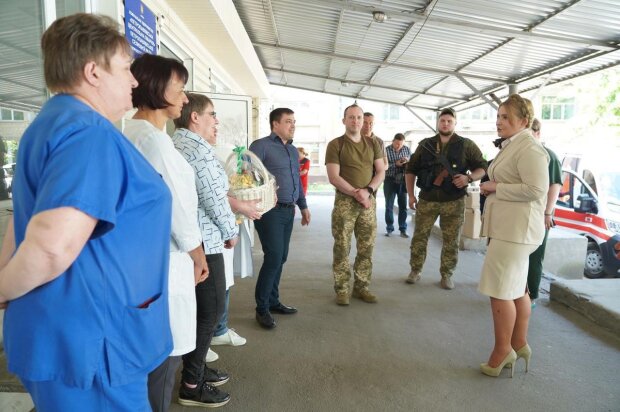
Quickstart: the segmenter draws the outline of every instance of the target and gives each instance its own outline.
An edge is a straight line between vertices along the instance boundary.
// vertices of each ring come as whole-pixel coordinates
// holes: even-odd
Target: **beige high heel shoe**
[[[526,343],[523,347],[516,351],[517,357],[517,361],[519,357],[525,360],[525,371],[528,372],[530,359],[532,354],[532,351],[530,346]]]
[[[498,366],[494,368],[488,365],[488,363],[484,363],[480,364],[480,369],[482,373],[488,376],[494,377],[498,377],[502,370],[507,364],[511,364],[511,379],[514,374],[514,365],[517,359],[517,354],[512,348],[510,352]]]

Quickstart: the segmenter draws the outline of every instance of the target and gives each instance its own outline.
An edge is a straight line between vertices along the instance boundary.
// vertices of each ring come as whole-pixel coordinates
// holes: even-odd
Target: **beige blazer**
[[[485,204],[481,232],[482,236],[516,243],[538,245],[542,243],[545,231],[544,222],[544,214],[548,184],[548,166],[549,158],[545,149],[531,134],[530,129],[525,129],[511,138],[509,143],[498,154],[487,171],[491,181],[497,182],[496,192],[488,196]]]

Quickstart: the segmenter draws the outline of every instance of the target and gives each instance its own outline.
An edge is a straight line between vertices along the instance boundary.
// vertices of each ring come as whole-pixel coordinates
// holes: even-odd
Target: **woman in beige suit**
[[[487,171],[491,180],[481,184],[481,192],[487,196],[484,210],[482,234],[490,238],[479,287],[480,292],[490,297],[494,324],[495,346],[487,362],[480,365],[482,373],[496,377],[507,364],[514,370],[514,364],[519,357],[525,358],[527,372],[531,351],[527,341],[527,332],[531,309],[531,304],[526,288],[529,256],[542,242],[544,235],[544,218],[545,196],[548,186],[548,157],[543,147],[532,135],[530,130],[533,114],[525,99],[514,93],[500,105],[496,122],[498,134],[503,140],[500,151]]]

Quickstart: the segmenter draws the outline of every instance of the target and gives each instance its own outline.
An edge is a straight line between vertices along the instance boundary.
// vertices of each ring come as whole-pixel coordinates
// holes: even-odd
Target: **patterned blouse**
[[[187,129],[180,128],[176,130],[172,138],[175,147],[194,169],[198,196],[198,220],[202,235],[204,249],[206,254],[213,254],[222,253],[224,241],[235,238],[238,234],[238,227],[227,197],[229,189],[228,179],[222,166],[215,156],[215,152],[211,145],[197,134]]]

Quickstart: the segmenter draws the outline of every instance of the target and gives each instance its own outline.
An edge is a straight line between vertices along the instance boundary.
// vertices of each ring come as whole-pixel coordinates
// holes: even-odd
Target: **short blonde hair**
[[[41,43],[44,65],[44,75],[47,86],[53,92],[67,91],[80,83],[84,66],[90,61],[94,61],[105,69],[109,71],[111,58],[119,51],[124,52],[131,57],[131,49],[125,37],[120,33],[118,24],[109,17],[83,13],[79,13],[58,19],[52,23],[42,36]]]
[[[524,98],[517,94],[511,94],[505,101],[500,104],[500,107],[505,106],[508,110],[510,112],[519,119],[527,119],[527,128],[531,127],[534,116],[534,112],[532,103],[528,99]]]

